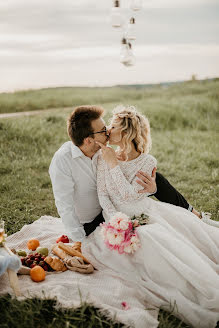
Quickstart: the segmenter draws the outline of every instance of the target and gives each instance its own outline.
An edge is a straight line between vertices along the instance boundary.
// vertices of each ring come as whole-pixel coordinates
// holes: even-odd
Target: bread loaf
[[[65,244],[66,243],[59,242],[58,245],[58,247],[66,253],[72,256],[74,256],[81,257],[84,261],[85,262],[89,264],[91,263],[83,256],[81,252],[76,251],[73,247],[70,246]]]
[[[57,244],[55,244],[52,248],[52,252],[56,255],[63,260],[66,259],[70,259],[73,258],[64,251],[60,248],[59,248]]]
[[[75,242],[71,247],[75,250],[81,253],[81,242]]]
[[[67,269],[64,263],[59,259],[55,257],[47,256],[44,261],[49,264],[52,269],[56,271],[61,271],[63,272],[67,270]]]

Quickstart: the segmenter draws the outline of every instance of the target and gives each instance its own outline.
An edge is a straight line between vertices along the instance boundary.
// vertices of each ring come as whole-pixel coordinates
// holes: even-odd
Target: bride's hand
[[[101,148],[102,152],[102,156],[105,161],[106,161],[110,168],[113,168],[118,165],[118,162],[115,151],[114,149],[108,146],[106,146],[101,143],[96,141],[96,142]]]
[[[137,183],[141,185],[144,189],[143,189],[137,192],[140,193],[148,193],[153,194],[157,191],[156,180],[156,167],[155,167],[152,172],[152,174],[151,176],[148,174],[142,171],[140,171],[135,175],[141,180],[136,180]]]

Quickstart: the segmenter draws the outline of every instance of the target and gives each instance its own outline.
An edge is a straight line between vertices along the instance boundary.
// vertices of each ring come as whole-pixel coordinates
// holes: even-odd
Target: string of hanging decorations
[[[120,0],[113,0],[113,5],[112,9],[111,18],[112,26],[117,29],[122,27],[123,35],[121,42],[120,62],[126,66],[133,66],[135,63],[135,58],[133,52],[132,43],[136,38],[136,21],[135,17],[133,17],[135,12],[141,10],[142,8],[142,0],[131,0],[130,7],[130,13],[131,11],[130,17],[127,22],[124,22],[124,19],[122,15]]]

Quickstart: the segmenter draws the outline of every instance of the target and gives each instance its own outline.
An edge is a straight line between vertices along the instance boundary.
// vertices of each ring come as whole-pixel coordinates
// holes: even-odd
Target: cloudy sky
[[[189,79],[192,74],[196,74],[198,78],[219,77],[219,0],[143,0],[143,10],[134,13],[136,19],[137,39],[133,43],[133,48],[136,59],[136,65],[132,67],[125,67],[119,62],[120,52],[120,42],[123,35],[123,29],[111,28],[110,19],[112,0],[1,0],[0,5],[0,92],[32,88],[63,86],[102,86],[120,84],[153,83]],[[131,0],[121,0],[122,13],[125,23],[133,14],[129,7]]]

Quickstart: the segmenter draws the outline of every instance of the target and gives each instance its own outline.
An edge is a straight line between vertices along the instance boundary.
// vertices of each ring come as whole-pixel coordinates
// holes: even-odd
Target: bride
[[[109,144],[118,146],[116,151],[111,147],[100,144],[101,150],[98,158],[97,175],[97,186],[99,199],[106,223],[117,212],[122,212],[129,216],[144,214],[149,215],[149,224],[138,227],[137,231],[142,245],[134,254],[120,254],[107,248],[100,235],[100,226],[83,242],[82,249],[85,256],[99,269],[107,267],[123,279],[131,281],[145,300],[156,307],[167,307],[176,304],[174,308],[175,315],[194,327],[212,328],[216,326],[219,316],[219,229],[205,224],[192,213],[180,207],[156,201],[148,197],[145,193],[141,193],[141,187],[137,182],[136,174],[139,170],[151,174],[153,169],[157,164],[156,159],[148,153],[151,146],[150,127],[147,118],[137,112],[134,107],[117,107],[114,111],[109,131],[110,135]]]

